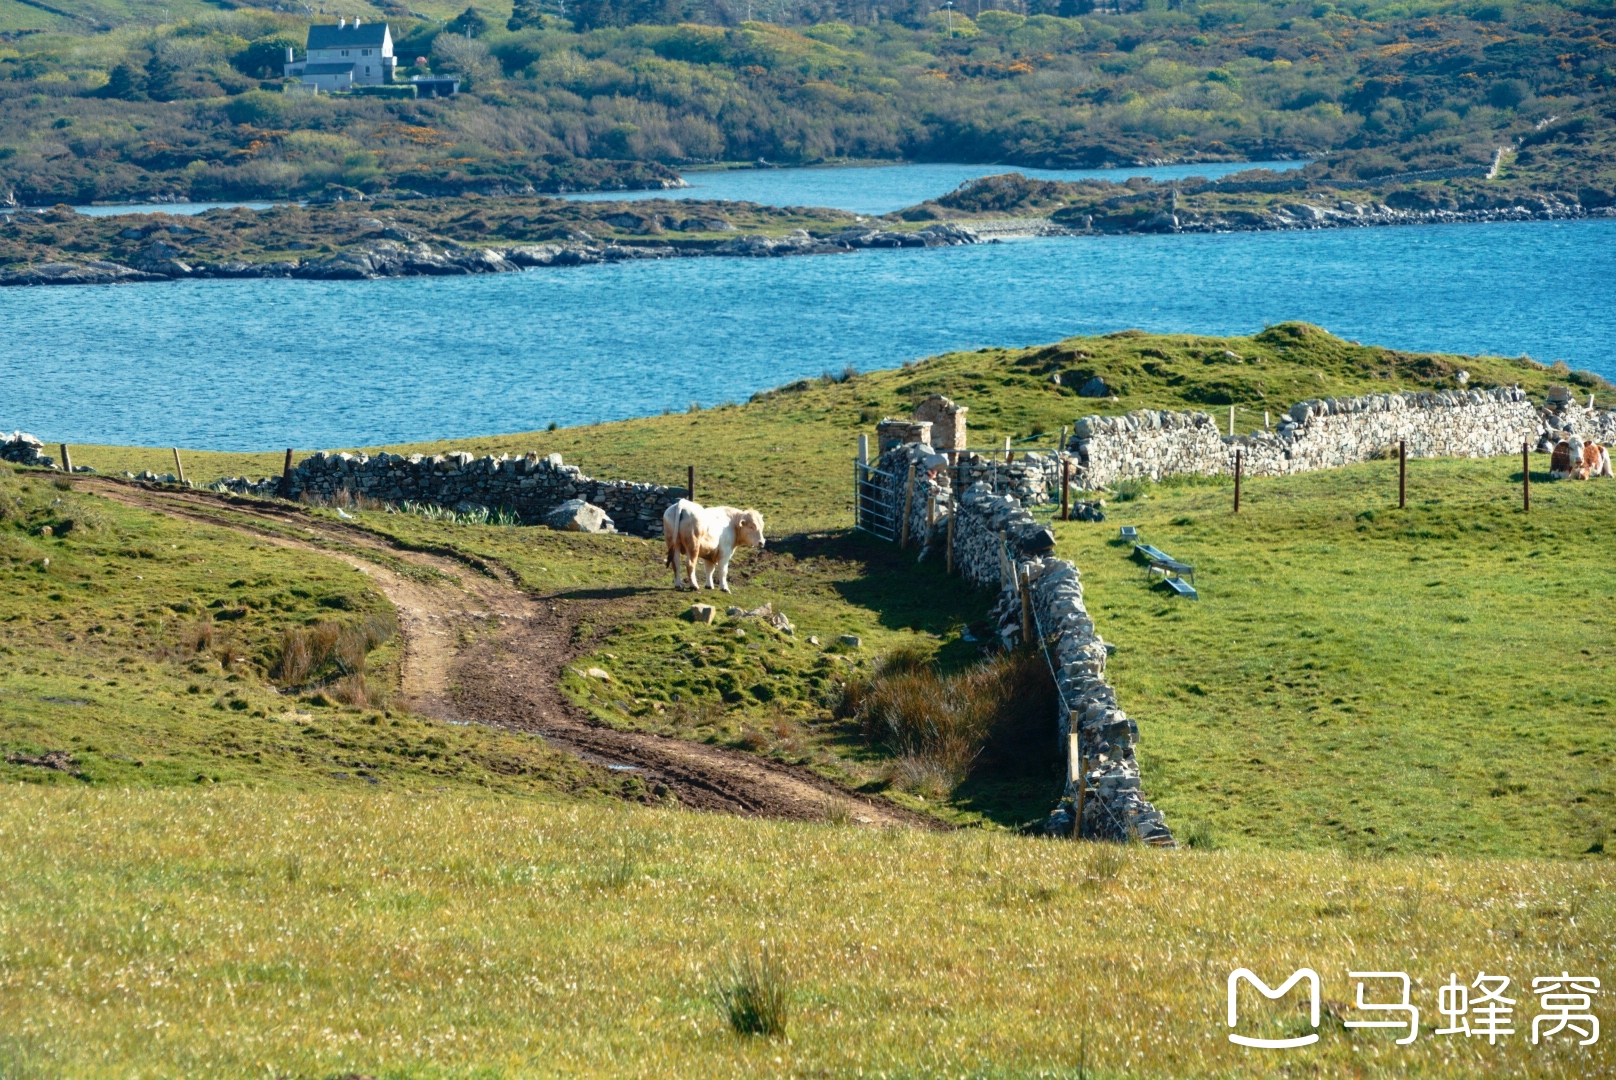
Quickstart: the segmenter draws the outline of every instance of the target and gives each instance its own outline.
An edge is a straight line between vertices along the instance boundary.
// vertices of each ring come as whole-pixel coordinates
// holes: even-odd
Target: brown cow
[[[1584,480],[1594,477],[1612,477],[1613,473],[1608,451],[1597,443],[1574,441],[1562,441],[1555,446],[1551,459],[1550,479],[1571,479]]]

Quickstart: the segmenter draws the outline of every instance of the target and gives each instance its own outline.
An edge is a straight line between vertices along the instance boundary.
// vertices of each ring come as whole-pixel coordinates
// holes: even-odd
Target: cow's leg
[[[728,568],[733,554],[733,550],[721,552],[717,566],[719,582],[719,587],[726,593],[732,592],[727,579]]]
[[[683,552],[675,547],[672,551],[672,559],[674,570],[674,586],[677,591],[686,589],[685,574],[685,560]]]

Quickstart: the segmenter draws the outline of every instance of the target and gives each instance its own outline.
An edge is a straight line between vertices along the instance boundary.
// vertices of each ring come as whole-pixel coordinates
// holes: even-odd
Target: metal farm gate
[[[866,462],[854,462],[855,496],[855,526],[889,542],[897,541],[899,527],[898,512],[893,509],[889,500],[889,492],[896,490],[899,481],[896,476],[873,467]]]

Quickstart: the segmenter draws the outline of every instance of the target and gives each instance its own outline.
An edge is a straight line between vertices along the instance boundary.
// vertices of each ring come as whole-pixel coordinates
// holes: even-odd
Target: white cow
[[[682,499],[667,508],[662,519],[667,547],[667,565],[675,570],[675,589],[686,589],[685,562],[689,565],[689,588],[699,590],[701,562],[708,563],[707,589],[719,588],[728,593],[727,571],[735,549],[741,546],[765,547],[763,517],[758,511],[723,507],[704,508],[689,499]]]

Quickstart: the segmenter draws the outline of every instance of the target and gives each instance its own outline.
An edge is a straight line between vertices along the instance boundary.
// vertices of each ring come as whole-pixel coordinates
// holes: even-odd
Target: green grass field
[[[24,789],[0,787],[0,837],[9,852],[0,885],[0,1072],[9,1077],[242,1076],[339,1077],[711,1076],[1238,1077],[1276,1076],[1602,1076],[1613,1070],[1610,1039],[1583,1050],[1561,1037],[1534,1047],[1522,1032],[1500,1043],[1434,1035],[1436,989],[1453,972],[1511,975],[1519,1033],[1537,1010],[1527,987],[1538,974],[1605,974],[1616,887],[1608,862],[1355,858],[1339,853],[1178,853],[1025,839],[972,829],[949,834],[778,823],[681,812],[458,794]],[[1244,1050],[1226,1042],[1224,983],[1234,966],[1248,966],[1273,983],[1304,963],[1320,972],[1327,1009],[1317,1046],[1286,1052]],[[787,971],[787,1036],[771,1039],[733,1035],[712,1000],[715,974],[766,944]],[[1416,1046],[1393,1046],[1394,1032],[1344,1031],[1354,994],[1347,970],[1406,970],[1424,1017]],[[1294,1034],[1303,1027],[1292,999],[1265,1011],[1242,999],[1248,1034]]]
[[[1616,582],[1605,548],[1616,499],[1616,483],[1547,483],[1545,458],[1537,457],[1532,513],[1521,511],[1519,459],[1410,462],[1408,509],[1398,511],[1396,462],[1372,463],[1337,471],[1247,482],[1235,517],[1231,484],[1157,485],[1143,501],[1113,504],[1107,524],[1060,524],[1060,553],[1078,563],[1098,630],[1119,648],[1108,669],[1123,707],[1141,723],[1140,761],[1148,791],[1179,829],[1199,821],[1232,846],[1564,856],[1600,850],[1616,825],[1613,633],[1606,610]],[[1143,570],[1115,540],[1120,524],[1135,524],[1146,540],[1195,565],[1200,602],[1177,601],[1146,585]]]

